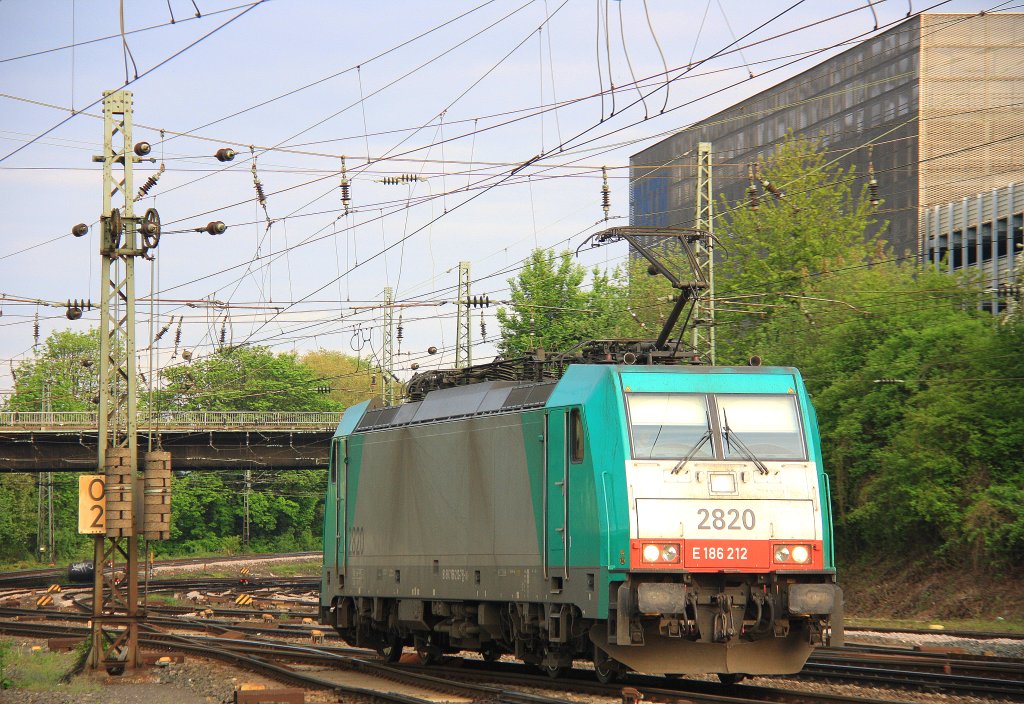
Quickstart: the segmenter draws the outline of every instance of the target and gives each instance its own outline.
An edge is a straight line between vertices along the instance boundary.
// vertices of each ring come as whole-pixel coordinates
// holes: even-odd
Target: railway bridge
[[[329,441],[342,416],[340,412],[214,412],[178,411],[153,413],[142,411],[137,419],[139,450],[159,447],[171,453],[174,470],[277,469],[309,469],[327,467]],[[96,411],[76,412],[0,412],[0,472],[78,472],[96,470],[98,416]]]

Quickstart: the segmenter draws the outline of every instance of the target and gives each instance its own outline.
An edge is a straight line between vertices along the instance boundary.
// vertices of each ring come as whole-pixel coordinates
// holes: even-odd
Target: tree
[[[330,387],[327,397],[345,407],[357,404],[373,396],[377,391],[371,383],[372,375],[376,373],[367,363],[357,358],[332,350],[322,349],[305,353],[298,361],[314,370],[318,378],[318,387]]]
[[[855,190],[856,175],[854,167],[843,169],[828,159],[819,139],[795,138],[791,133],[764,163],[760,172],[762,189],[757,210],[752,209],[748,200],[722,203],[727,222],[724,233],[719,229],[721,259],[716,263],[717,295],[723,308],[734,302],[744,306],[754,303],[771,304],[760,311],[766,317],[773,315],[780,305],[799,305],[811,281],[810,274],[862,263],[876,250],[887,223],[877,221],[866,184]],[[719,316],[721,326],[730,330],[739,323],[741,328],[751,322],[751,317],[725,312]],[[729,344],[730,336],[719,334],[726,354],[732,353],[737,359],[746,358],[745,352]]]
[[[230,347],[219,351],[207,358],[190,364],[166,368],[161,374],[166,384],[160,393],[161,409],[221,411],[328,411],[341,409],[339,403],[317,392],[320,378],[312,368],[301,363],[294,353],[275,354],[265,347]]]
[[[25,474],[5,474],[0,474],[0,560],[9,561],[32,558],[36,541],[36,477]]]
[[[19,411],[91,411],[96,409],[95,400],[99,392],[98,372],[99,368],[99,331],[92,328],[89,332],[57,331],[48,336],[40,349],[33,350],[33,357],[20,363],[14,370],[14,392],[3,405],[6,410]]]
[[[195,473],[176,479],[172,500],[171,540],[161,548],[168,552],[233,551],[240,548],[244,517],[243,492],[249,489],[250,550],[302,550],[320,547],[319,515],[322,519],[325,470],[293,470],[285,472],[254,471],[249,485],[241,472]],[[166,385],[161,392],[161,407],[189,410],[238,411],[323,411],[342,410],[342,402],[318,391],[334,383],[290,353],[276,354],[264,347],[237,347],[224,349],[203,360],[166,369],[163,374]],[[340,363],[328,352],[315,353],[316,364]]]
[[[745,201],[726,206],[730,223],[722,242],[727,253],[718,267],[720,307],[762,306],[760,319],[729,312],[718,315],[719,356],[739,361],[756,352],[767,364],[796,366],[802,371],[817,410],[826,470],[830,475],[839,555],[848,564],[862,559],[877,564],[879,544],[903,560],[944,558],[950,563],[977,568],[1000,569],[1024,560],[1024,409],[1015,378],[1024,375],[1024,363],[1016,352],[1024,338],[1024,324],[1012,315],[1002,324],[976,307],[983,292],[970,278],[918,267],[888,252],[877,233],[885,228],[877,222],[863,188],[856,196],[851,185],[855,174],[828,164],[817,143],[789,140],[765,164],[764,179],[789,194],[781,199],[766,194],[755,213]]]
[[[508,280],[511,291],[511,306],[497,310],[497,318],[501,326],[500,353],[507,358],[517,357],[541,347],[550,352],[565,351],[586,340],[612,336],[621,323],[624,310],[623,288],[618,285],[618,272],[609,274],[596,268],[591,272],[590,290],[583,287],[587,272],[581,265],[573,263],[571,251],[564,251],[557,255],[549,250],[535,249],[518,275]]]
[[[968,280],[898,262],[882,251],[869,266],[849,267],[806,280],[804,304],[777,309],[768,320],[746,332],[744,341],[769,364],[797,366],[802,371],[817,410],[826,468],[830,476],[839,552],[849,562],[877,559],[877,545],[885,545],[892,555],[944,557],[948,562],[978,568],[1001,568],[1024,560],[1024,409],[1016,378],[1024,374],[1024,365],[1016,352],[1024,338],[1024,324],[999,324],[991,315],[977,311],[977,298],[985,293]]]
[[[167,369],[163,375],[164,387],[158,392],[159,408],[223,410],[340,410],[343,400],[317,393],[318,386],[338,385],[291,354],[274,354],[264,348],[236,348],[220,351],[211,358]],[[153,545],[161,555],[238,550],[241,546],[243,472],[190,472],[176,475],[172,495],[171,539]],[[88,333],[54,332],[31,358],[17,366],[15,392],[4,406],[9,410],[37,411],[48,404],[53,411],[94,410],[98,391],[99,337],[94,329]],[[283,472],[253,472],[250,499],[250,547],[255,550],[310,550],[320,547],[325,470],[298,470]],[[36,555],[37,476],[25,474],[0,474],[0,561],[28,560]],[[90,538],[77,533],[77,475],[58,474],[55,479],[56,559],[86,558],[90,553]],[[314,364],[324,364],[323,371],[338,376],[355,367],[355,360],[324,350],[313,354]],[[368,376],[358,370],[354,382],[368,386]],[[148,399],[140,394],[140,405]]]

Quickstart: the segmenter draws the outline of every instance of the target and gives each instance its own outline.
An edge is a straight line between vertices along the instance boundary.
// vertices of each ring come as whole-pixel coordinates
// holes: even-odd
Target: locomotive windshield
[[[629,412],[634,457],[640,459],[667,459],[680,458],[693,452],[693,458],[712,458],[714,454],[712,442],[705,442],[694,452],[694,448],[710,433],[709,423],[710,415],[707,396],[703,394],[657,393],[630,393],[626,395]]]
[[[718,457],[725,459],[788,460],[805,459],[806,453],[796,396],[784,394],[739,395],[735,394],[642,393],[626,393],[633,459],[708,459]]]
[[[762,395],[752,396],[719,394],[715,398],[720,416],[720,426],[740,438],[741,443],[724,442],[725,459],[740,459],[744,456],[742,444],[746,446],[758,459],[801,459],[805,457],[804,447],[795,397],[790,395]]]

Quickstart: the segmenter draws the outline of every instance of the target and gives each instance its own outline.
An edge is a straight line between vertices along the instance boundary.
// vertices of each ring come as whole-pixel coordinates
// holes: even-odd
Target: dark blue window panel
[[[668,199],[670,184],[670,179],[666,177],[647,177],[640,178],[631,185],[631,225],[645,227],[669,227]]]

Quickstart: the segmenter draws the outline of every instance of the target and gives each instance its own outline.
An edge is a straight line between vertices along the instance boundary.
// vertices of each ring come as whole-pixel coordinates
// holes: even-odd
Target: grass
[[[46,569],[51,567],[50,563],[28,560],[19,560],[17,561],[0,563],[0,572],[8,572],[30,570]],[[55,564],[54,567],[66,567],[69,561],[62,561],[62,564]],[[71,560],[72,562],[77,560]]]
[[[940,634],[943,630],[958,631],[972,631],[1017,633],[1024,633],[1024,622],[1011,620],[969,619],[942,619],[929,621],[877,618],[867,618],[845,617],[845,624],[850,627],[859,627],[863,628],[874,627],[934,630]],[[934,628],[941,625],[943,628]]]
[[[191,602],[177,598],[170,594],[154,593],[147,596],[147,603],[155,605],[166,606],[172,606],[176,607],[185,606],[191,607],[195,605]]]
[[[15,646],[10,648],[4,668],[4,674],[10,682],[13,689],[41,692],[60,692],[76,695],[97,691],[101,688],[99,683],[83,678],[75,678],[69,684],[62,681],[74,666],[77,656],[76,652],[60,653],[52,653],[44,650],[34,651],[27,646]]]

